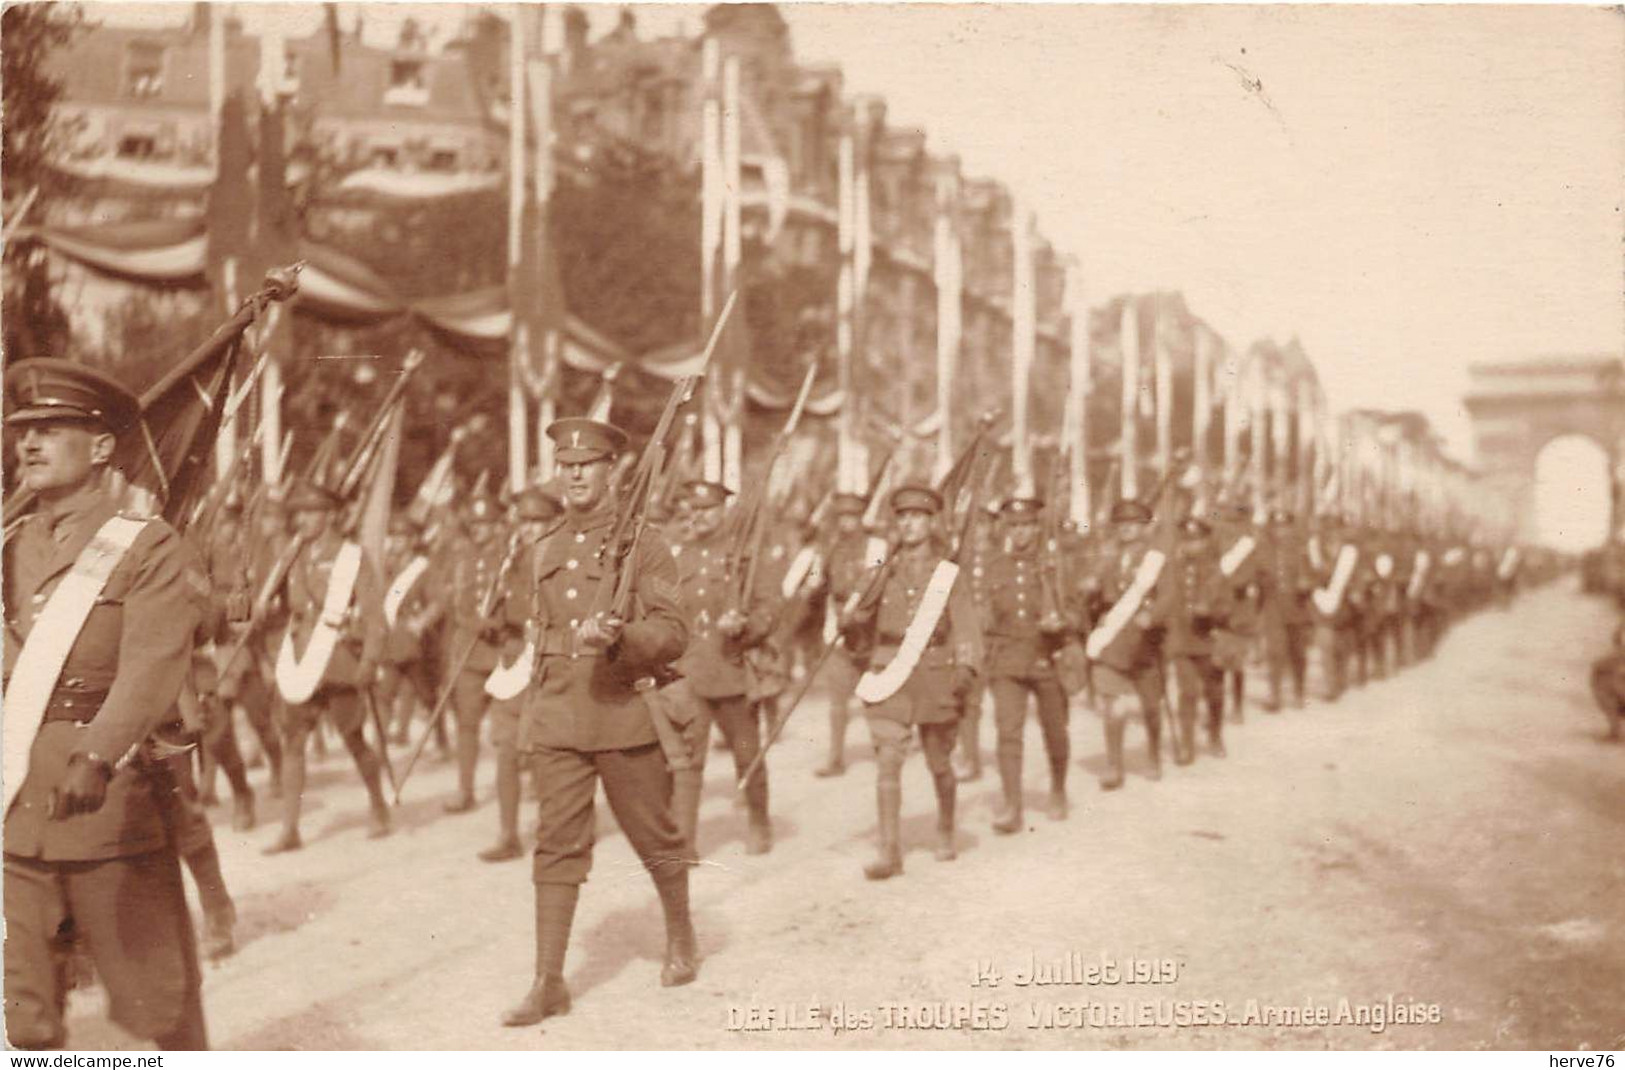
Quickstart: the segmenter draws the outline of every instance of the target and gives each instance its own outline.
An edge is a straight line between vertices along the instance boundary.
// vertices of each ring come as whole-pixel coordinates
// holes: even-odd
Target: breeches
[[[533,858],[533,880],[538,884],[582,884],[591,868],[595,824],[594,801],[597,783],[601,778],[610,807],[626,838],[647,870],[658,877],[664,867],[685,866],[685,849],[670,809],[671,779],[658,743],[626,750],[582,751],[541,748],[535,752],[533,768],[540,788],[537,840]]]

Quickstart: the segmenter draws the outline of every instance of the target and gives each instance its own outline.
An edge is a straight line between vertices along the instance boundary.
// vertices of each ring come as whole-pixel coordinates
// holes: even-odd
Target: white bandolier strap
[[[1376,557],[1374,564],[1375,570],[1382,579],[1388,579],[1392,574],[1394,566],[1394,560],[1390,554],[1383,552]]]
[[[1517,568],[1519,554],[1516,547],[1508,547],[1502,557],[1497,569],[1498,578],[1504,581],[1510,579]]]
[[[1307,543],[1307,549],[1311,564],[1317,571],[1324,567],[1324,557],[1318,535],[1311,535]]]
[[[1232,576],[1248,558],[1254,550],[1256,543],[1253,535],[1247,534],[1238,539],[1226,552],[1221,559],[1220,564],[1222,574],[1226,576]]]
[[[901,689],[917,666],[946,608],[953,585],[959,573],[959,566],[949,560],[938,563],[895,655],[884,668],[865,672],[853,691],[859,698],[870,705],[885,701]]]
[[[106,521],[82,550],[33,623],[18,656],[15,670],[3,697],[3,776],[7,812],[26,776],[31,748],[60,674],[90,612],[111,575],[148,523],[148,519],[116,516]]]
[[[428,561],[424,556],[420,555],[414,557],[392,582],[383,601],[383,612],[387,623],[392,628],[396,625],[401,607],[417,582],[427,569]]]
[[[815,547],[810,544],[801,548],[789,566],[781,585],[781,594],[783,598],[793,597],[812,572],[817,563],[818,557]]]
[[[1431,557],[1425,549],[1419,549],[1415,556],[1413,569],[1407,591],[1407,597],[1414,600],[1420,596],[1431,561]]]
[[[307,702],[318,688],[341,634],[345,618],[356,584],[362,557],[359,545],[348,541],[342,544],[335,556],[320,616],[313,628],[303,654],[295,655],[291,629],[284,637],[275,669],[278,691],[287,702],[297,705]]]
[[[1312,595],[1315,605],[1323,615],[1334,616],[1339,610],[1358,561],[1358,548],[1352,543],[1346,543],[1340,548],[1333,570],[1332,576],[1326,587],[1316,589]]]
[[[1113,643],[1139,610],[1142,602],[1151,594],[1167,558],[1162,551],[1153,549],[1146,552],[1139,565],[1131,585],[1110,609],[1097,627],[1092,630],[1086,642],[1086,653],[1091,660],[1098,660],[1108,647]]]
[[[866,542],[865,559],[865,565],[869,568],[877,568],[884,564],[887,558],[888,545],[885,539],[877,536],[870,536]]]
[[[535,626],[531,624],[526,627],[526,644],[513,663],[506,665],[498,664],[487,677],[484,686],[485,693],[492,698],[505,701],[517,697],[533,677],[536,664],[537,638]]]

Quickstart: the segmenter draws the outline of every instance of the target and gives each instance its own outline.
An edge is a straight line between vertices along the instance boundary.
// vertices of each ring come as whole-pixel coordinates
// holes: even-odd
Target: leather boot
[[[536,936],[536,962],[534,983],[524,998],[503,1016],[503,1026],[519,1027],[537,1024],[547,1017],[565,1014],[570,1008],[570,995],[563,978],[562,971],[579,894],[579,886],[567,884],[540,884],[535,886]]]
[[[1066,760],[1051,764],[1051,787],[1045,808],[1046,814],[1052,821],[1065,821],[1069,814],[1069,805],[1066,793],[1066,777],[1067,773]]]
[[[1232,722],[1238,724],[1244,723],[1244,717],[1246,682],[1246,675],[1244,671],[1237,670],[1230,674],[1229,681],[1233,706],[1231,716]]]
[[[1161,726],[1159,722],[1148,722],[1146,727],[1147,737],[1147,749],[1151,767],[1147,778],[1158,782],[1162,777],[1161,738]]]
[[[1104,727],[1107,765],[1107,773],[1099,782],[1102,790],[1110,791],[1120,789],[1124,782],[1124,741],[1126,724],[1120,719],[1114,717],[1106,719]]]
[[[698,768],[675,770],[672,775],[672,804],[673,816],[684,844],[684,856],[690,864],[697,864],[699,857],[697,849],[697,821],[703,785],[703,770]]]
[[[955,840],[957,780],[951,768],[939,773],[933,773],[934,786],[936,791],[938,807],[937,844],[933,853],[937,861],[951,861],[957,858]]]
[[[1003,797],[1001,809],[992,826],[996,833],[1007,835],[1019,832],[1024,826],[1022,787],[1022,757],[1019,753],[1013,754],[1001,752],[997,757]]]
[[[877,785],[878,837],[878,854],[875,860],[865,865],[864,874],[868,880],[884,880],[901,874],[903,870],[900,837],[901,786],[898,773],[894,772],[889,775],[883,773]]]
[[[666,954],[659,981],[663,987],[675,987],[691,983],[697,977],[697,944],[690,913],[689,900],[689,872],[687,866],[674,866],[663,870],[655,881],[664,914],[667,942]]]
[[[1197,714],[1194,701],[1188,703],[1182,702],[1177,714],[1178,722],[1175,743],[1175,763],[1182,766],[1191,764],[1195,756],[1195,733]]]
[[[832,702],[829,713],[831,740],[828,762],[814,771],[816,777],[825,778],[843,775],[845,771],[844,746],[848,720],[848,711],[844,703]]]

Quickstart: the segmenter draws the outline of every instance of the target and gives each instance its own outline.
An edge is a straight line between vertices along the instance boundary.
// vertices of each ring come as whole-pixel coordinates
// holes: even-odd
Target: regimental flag
[[[362,549],[364,564],[378,582],[371,589],[381,592],[388,575],[386,568],[386,545],[404,421],[404,403],[396,402],[386,418],[382,434],[370,464],[370,469],[364,482],[357,523],[357,541]]]
[[[120,438],[113,462],[129,485],[151,502],[151,511],[181,528],[208,487],[214,444],[228,399],[242,335],[240,327],[223,338],[216,337],[195,351],[141,396],[141,419]]]

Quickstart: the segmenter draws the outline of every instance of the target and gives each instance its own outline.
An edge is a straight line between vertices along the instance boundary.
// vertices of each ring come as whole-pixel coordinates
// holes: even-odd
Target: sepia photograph
[[[1625,1044],[1625,25],[1620,7],[1550,4],[96,2],[14,0],[0,14],[3,409],[3,999],[9,1065],[162,1067],[160,1052],[840,1051],[1343,1052],[1537,1052],[1538,1066],[1607,1070]],[[128,1053],[126,1062],[29,1062],[23,1052]]]

